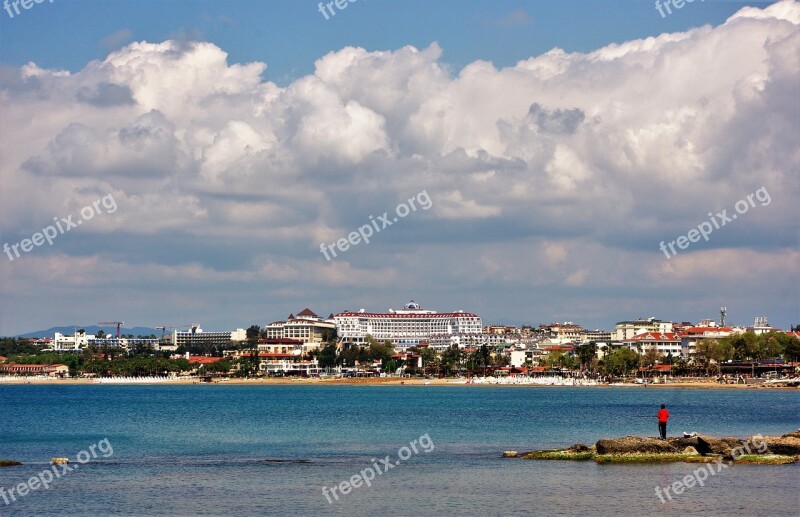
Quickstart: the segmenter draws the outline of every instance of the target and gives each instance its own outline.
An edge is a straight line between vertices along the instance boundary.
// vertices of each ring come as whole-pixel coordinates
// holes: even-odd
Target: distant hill
[[[97,334],[101,329],[107,334],[116,335],[116,326],[99,326],[95,325],[85,326],[73,326],[58,326],[45,330],[31,332],[19,335],[18,337],[31,338],[36,338],[53,337],[56,331],[66,335],[72,335],[76,329],[84,329],[87,334]],[[120,333],[123,335],[131,334],[135,336],[141,335],[144,336],[154,335],[161,338],[162,330],[145,327],[131,327],[133,328],[122,327]]]

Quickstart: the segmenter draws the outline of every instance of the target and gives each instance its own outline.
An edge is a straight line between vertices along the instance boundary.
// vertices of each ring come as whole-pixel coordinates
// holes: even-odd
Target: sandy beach
[[[193,385],[200,384],[212,386],[231,385],[358,385],[381,386],[461,386],[466,388],[507,386],[522,388],[557,388],[566,386],[555,386],[531,384],[494,384],[486,383],[466,384],[465,379],[434,379],[366,378],[330,378],[326,379],[304,378],[215,379],[212,383],[201,383],[197,378],[181,378],[149,383],[145,382],[129,382],[97,383],[92,379],[74,378],[76,379],[16,379],[0,380],[0,385],[40,384],[53,385],[123,385],[127,384],[178,385]],[[799,390],[793,387],[767,386],[763,384],[720,384],[712,380],[693,380],[677,379],[671,382],[645,385],[631,383],[603,384],[575,387],[600,389],[615,388],[646,389],[681,388],[702,389],[740,390],[764,389]]]

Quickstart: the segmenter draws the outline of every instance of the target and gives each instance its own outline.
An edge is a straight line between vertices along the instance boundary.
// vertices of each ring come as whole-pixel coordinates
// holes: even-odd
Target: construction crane
[[[99,322],[98,325],[116,325],[116,338],[120,338],[120,329],[123,324],[124,326],[124,322],[114,321],[116,322]]]

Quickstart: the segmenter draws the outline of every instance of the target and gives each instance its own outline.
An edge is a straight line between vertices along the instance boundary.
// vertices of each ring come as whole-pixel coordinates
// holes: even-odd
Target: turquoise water
[[[501,451],[562,447],[578,442],[590,444],[600,438],[630,434],[657,435],[654,413],[662,402],[671,410],[669,435],[692,431],[715,435],[783,434],[800,426],[800,396],[799,392],[620,388],[538,388],[451,386],[109,386],[1,385],[0,459],[17,459],[26,465],[0,469],[0,487],[11,488],[47,468],[50,457],[67,455],[74,463],[78,453],[107,438],[114,454],[94,460],[8,505],[0,497],[0,515],[285,515],[289,514],[384,515],[634,515],[664,513],[671,515],[798,515],[800,466],[733,466],[662,505],[655,493],[655,486],[666,486],[692,472],[696,464],[624,465],[500,459]],[[329,504],[322,491],[352,477],[388,455],[395,467]],[[406,447],[415,439],[416,454]]]

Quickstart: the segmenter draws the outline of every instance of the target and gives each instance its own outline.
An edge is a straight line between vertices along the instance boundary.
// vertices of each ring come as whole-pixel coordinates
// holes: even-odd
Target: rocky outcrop
[[[681,450],[672,445],[667,441],[655,438],[631,436],[627,436],[622,438],[606,439],[601,439],[596,442],[596,449],[598,454],[642,454],[665,453],[675,453]]]
[[[800,438],[790,435],[785,435],[781,437],[765,437],[763,439],[766,443],[769,450],[772,454],[783,455],[800,455]]]
[[[22,465],[22,463],[17,461],[11,460],[0,460],[0,467],[9,467]]]
[[[734,463],[771,464],[782,464],[800,461],[800,431],[777,437],[762,437],[758,435],[743,440],[731,437],[715,437],[700,435],[665,440],[649,437],[628,436],[620,438],[598,440],[595,445],[590,447],[583,444],[576,444],[567,449],[538,450],[522,453],[515,451],[507,451],[503,453],[504,457],[531,459],[576,460],[593,460],[599,463],[644,463],[680,461],[692,463],[708,463],[722,460]]]
[[[691,437],[671,438],[666,441],[678,450],[682,450],[690,446],[694,448],[699,454],[704,455],[714,454],[718,455],[729,456],[734,448],[742,445],[744,441],[731,437],[727,437],[719,438],[702,435],[698,435]]]
[[[70,463],[69,458],[63,457],[55,457],[51,459],[51,464],[55,465],[58,464],[66,464]]]

